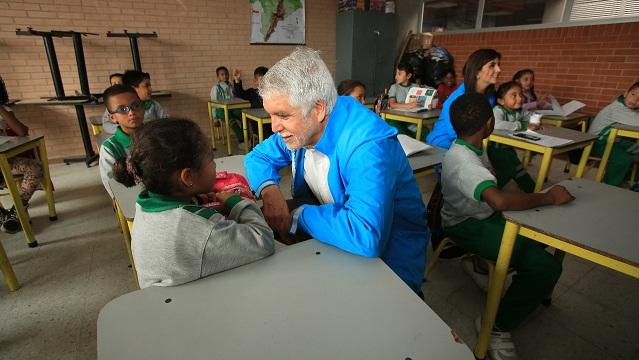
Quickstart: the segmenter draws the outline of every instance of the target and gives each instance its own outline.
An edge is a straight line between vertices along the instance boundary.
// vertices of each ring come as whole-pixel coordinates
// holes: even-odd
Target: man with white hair
[[[338,97],[332,76],[316,50],[299,48],[276,64],[267,72],[259,86],[265,110],[271,115],[271,126],[275,134],[257,146],[244,159],[250,185],[257,195],[263,199],[263,210],[266,220],[284,242],[290,242],[295,233],[304,232],[316,239],[357,255],[380,258],[419,295],[424,268],[426,247],[429,233],[425,221],[425,208],[410,166],[396,137],[397,130],[383,122],[377,115],[349,96]],[[279,188],[279,169],[292,164],[292,193],[294,198],[313,198],[313,204],[302,205],[291,212]]]

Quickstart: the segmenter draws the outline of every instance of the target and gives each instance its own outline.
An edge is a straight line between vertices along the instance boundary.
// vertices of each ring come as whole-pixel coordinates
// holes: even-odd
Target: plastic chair
[[[114,201],[114,205],[117,219],[122,233],[124,242],[128,255],[133,277],[137,288],[139,287],[137,272],[132,254],[131,247],[131,238],[132,222],[129,222],[124,216],[117,202],[118,201]]]

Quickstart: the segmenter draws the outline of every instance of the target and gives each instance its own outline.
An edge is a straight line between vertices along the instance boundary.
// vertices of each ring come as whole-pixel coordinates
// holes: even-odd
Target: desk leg
[[[526,169],[528,166],[530,162],[531,157],[531,153],[530,150],[524,150],[524,155],[522,163],[523,168]]]
[[[489,286],[486,307],[482,319],[482,324],[478,338],[474,351],[475,358],[482,359],[486,358],[489,340],[499,306],[509,264],[517,235],[519,231],[519,225],[506,220],[506,223],[492,279],[489,279]]]
[[[536,182],[534,192],[538,192],[542,190],[544,183],[549,171],[552,159],[552,149],[547,149],[543,154],[542,160]]]
[[[11,292],[18,290],[20,287],[12,267],[7,256],[5,250],[0,243],[0,269],[4,276],[7,286]]]
[[[261,143],[264,139],[264,133],[263,128],[264,124],[262,119],[259,119],[258,122],[258,143]]]
[[[36,247],[38,244],[32,232],[29,222],[29,218],[24,207],[15,181],[12,174],[8,160],[6,156],[0,156],[0,168],[4,177],[6,185],[9,190],[9,192],[14,203],[15,208],[29,247]]]
[[[421,136],[423,128],[423,121],[418,121],[416,125],[417,125],[416,134],[416,140],[421,141]]]
[[[618,130],[614,128],[611,128],[602,158],[600,162],[598,171],[595,179],[597,182],[601,182],[604,176],[606,167],[617,135]]]
[[[232,155],[231,145],[230,128],[229,115],[229,111],[227,106],[224,106],[225,127],[227,142],[228,142],[227,147],[229,157],[231,155]]]
[[[211,103],[207,103],[208,113],[211,135],[211,141],[213,149],[216,150],[215,137],[214,123],[213,112],[214,108],[211,105]]]
[[[86,118],[83,105],[75,105],[77,119],[82,140],[85,152],[85,158],[67,158],[62,160],[67,164],[69,164],[72,162],[85,162],[86,166],[90,167],[91,163],[95,162],[99,156],[94,152],[91,142],[91,138],[89,132]]]
[[[247,122],[247,118],[245,113],[243,111],[242,116],[242,125],[245,142],[245,153],[248,153],[249,151],[249,143],[248,139],[249,139],[248,133]]]
[[[54,221],[58,219],[55,207],[55,203],[53,191],[53,187],[50,175],[50,171],[48,161],[48,157],[46,151],[46,147],[44,142],[41,138],[37,145],[38,154],[41,162],[43,174],[43,186],[46,194],[48,207],[49,220]]]
[[[583,177],[587,163],[589,157],[594,143],[594,141],[593,140],[590,144],[583,149],[582,154],[575,176],[579,178]]]

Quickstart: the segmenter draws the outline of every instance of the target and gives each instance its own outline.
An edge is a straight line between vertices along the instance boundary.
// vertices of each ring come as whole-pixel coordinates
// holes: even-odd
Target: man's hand
[[[560,185],[556,185],[551,188],[547,193],[552,199],[552,204],[557,205],[561,205],[569,202],[575,199],[571,194],[566,190],[566,188]]]
[[[266,221],[273,230],[278,233],[280,240],[286,244],[289,237],[288,232],[291,226],[292,218],[286,202],[280,190],[276,185],[271,185],[262,190],[261,194],[263,201],[263,211]]]

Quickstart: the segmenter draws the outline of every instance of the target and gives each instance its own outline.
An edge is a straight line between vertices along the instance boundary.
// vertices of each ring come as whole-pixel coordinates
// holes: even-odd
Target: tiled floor
[[[9,293],[4,285],[0,285],[0,359],[94,359],[96,355],[96,324],[99,310],[114,297],[135,290],[125,250],[108,198],[99,180],[97,167],[87,168],[80,164],[70,166],[59,164],[51,167],[56,188],[56,206],[59,216],[58,222],[48,222],[45,196],[41,193],[35,194],[30,211],[33,219],[33,227],[40,246],[33,249],[27,247],[22,233],[11,235],[1,233],[0,237],[22,286],[18,292]],[[521,359],[639,359],[639,281],[567,255],[564,264],[564,272],[554,293],[552,306],[538,309],[514,334]],[[484,306],[485,296],[461,270],[457,260],[439,262],[429,280],[423,287],[427,303],[470,344],[474,344],[476,336],[472,323]],[[566,176],[561,171],[563,161],[556,161],[550,179],[553,183]],[[418,178],[425,200],[432,187],[432,177]],[[290,175],[283,178],[290,185]],[[530,172],[536,172],[535,161]],[[9,198],[2,197],[6,205]]]

